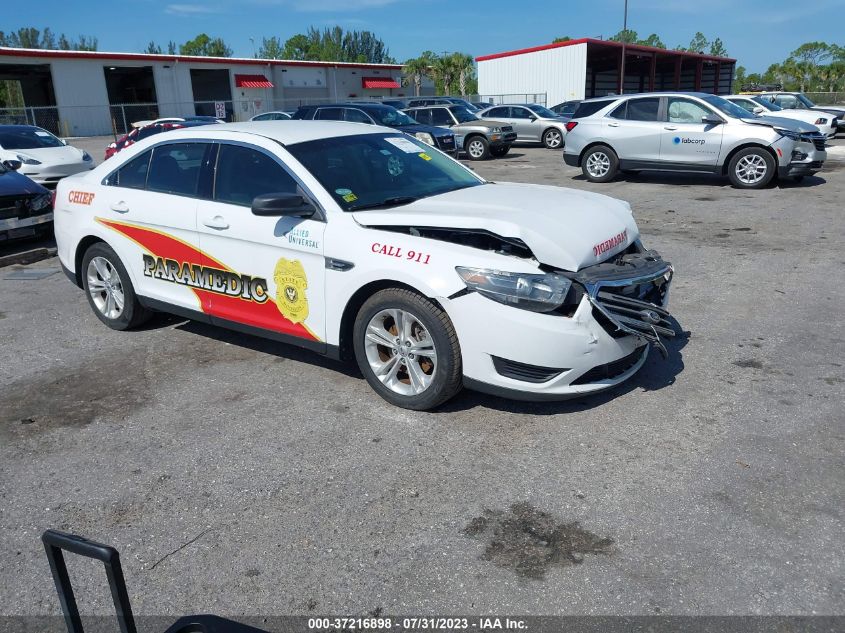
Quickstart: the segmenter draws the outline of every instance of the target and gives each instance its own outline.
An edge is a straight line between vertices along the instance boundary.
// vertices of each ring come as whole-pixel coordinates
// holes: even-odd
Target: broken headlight
[[[456,271],[470,290],[476,291],[488,298],[507,305],[537,312],[550,312],[562,305],[572,282],[566,277],[552,273],[538,274],[515,273],[464,267],[456,267]]]

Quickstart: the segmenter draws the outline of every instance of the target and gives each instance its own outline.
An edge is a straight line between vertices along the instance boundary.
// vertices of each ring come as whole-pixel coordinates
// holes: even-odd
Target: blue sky
[[[152,39],[164,45],[170,40],[180,43],[201,32],[223,37],[237,56],[253,56],[253,40],[276,35],[283,40],[312,26],[321,27],[338,24],[347,29],[372,30],[387,43],[392,55],[401,61],[428,49],[438,52],[461,50],[475,56],[548,43],[557,36],[586,37],[609,37],[621,29],[623,0],[526,0],[328,0],[219,0],[170,2],[157,0],[110,1],[92,0],[42,0],[38,2],[15,2],[13,11],[5,13],[0,29],[8,32],[22,26],[50,27],[53,31],[97,36],[100,50],[138,52]],[[630,0],[628,24],[643,37],[655,31],[669,47],[687,43],[698,29],[710,39],[721,36],[730,54],[751,72],[765,70],[769,63],[780,61],[805,41],[820,40],[845,45],[845,29],[842,22],[845,0],[811,0],[808,4],[792,0]]]

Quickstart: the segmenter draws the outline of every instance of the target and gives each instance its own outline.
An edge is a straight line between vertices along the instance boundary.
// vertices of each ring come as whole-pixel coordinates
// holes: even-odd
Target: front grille
[[[455,143],[454,136],[444,136],[436,138],[436,142],[439,148],[445,150],[450,151],[454,149]]]
[[[579,385],[591,383],[603,380],[613,379],[625,373],[638,363],[643,354],[647,353],[647,347],[639,347],[628,355],[616,361],[595,367],[573,381],[571,385]]]
[[[825,151],[826,139],[824,135],[811,135],[811,139],[817,151]]]
[[[542,383],[550,380],[560,374],[570,370],[567,368],[549,368],[532,365],[509,360],[493,356],[492,358],[495,370],[501,375],[516,380],[532,383]]]

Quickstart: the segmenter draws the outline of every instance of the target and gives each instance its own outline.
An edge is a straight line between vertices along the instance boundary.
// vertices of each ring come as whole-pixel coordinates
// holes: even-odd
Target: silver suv
[[[517,135],[517,142],[541,142],[547,149],[559,149],[563,145],[566,132],[565,124],[567,120],[562,118],[556,113],[539,104],[503,104],[488,108],[478,113],[479,118],[502,121],[512,125]]]
[[[457,149],[465,152],[470,160],[484,160],[492,157],[501,157],[507,154],[517,135],[511,126],[503,122],[479,119],[476,115],[460,105],[437,106],[410,108],[403,111],[419,123],[451,129],[454,133]]]
[[[800,121],[770,117],[755,117],[744,109],[720,97],[702,93],[646,93],[595,99],[582,102],[568,125],[563,158],[567,165],[581,167],[585,177],[592,182],[608,182],[619,172],[635,173],[641,170],[704,172],[727,175],[735,187],[754,189],[765,187],[775,176],[801,179],[820,170],[826,157],[825,138],[815,126]]]

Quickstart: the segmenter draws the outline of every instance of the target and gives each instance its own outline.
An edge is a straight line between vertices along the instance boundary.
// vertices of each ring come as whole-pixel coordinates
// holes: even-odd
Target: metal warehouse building
[[[477,57],[479,92],[483,95],[547,94],[547,105],[551,106],[569,100],[595,97],[620,92],[623,46],[620,42],[584,38],[557,43]],[[624,46],[624,93],[663,90],[703,91],[718,94],[731,94],[736,59],[629,44]]]
[[[169,116],[214,115],[230,120],[244,120],[260,112],[277,109],[294,109],[301,104],[407,95],[414,90],[401,86],[402,65],[200,57],[190,56],[0,48],[0,79],[18,95],[15,103],[0,103],[0,122],[34,123],[66,137],[124,132],[133,121]],[[433,94],[433,85],[429,81],[422,86],[424,94]]]

